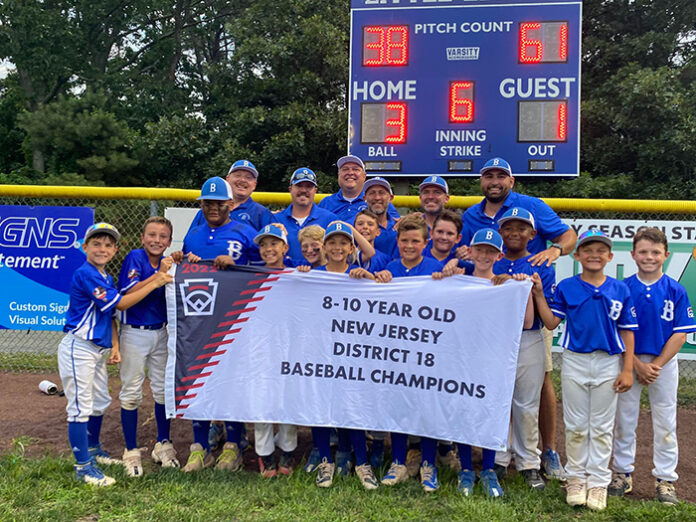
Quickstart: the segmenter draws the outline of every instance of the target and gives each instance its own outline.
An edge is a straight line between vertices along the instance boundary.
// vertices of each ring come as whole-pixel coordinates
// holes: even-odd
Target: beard
[[[498,203],[503,202],[507,198],[511,191],[510,189],[504,189],[499,193],[501,194],[493,196],[486,192],[484,194],[485,198],[492,203]]]

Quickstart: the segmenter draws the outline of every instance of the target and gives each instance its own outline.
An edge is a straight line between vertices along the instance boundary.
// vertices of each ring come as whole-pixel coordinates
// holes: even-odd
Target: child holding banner
[[[380,231],[378,221],[378,216],[368,209],[365,209],[357,213],[354,224],[354,227],[365,239],[374,248],[375,239]],[[393,260],[390,256],[376,249],[375,254],[368,257],[364,251],[360,250],[357,256],[357,265],[368,270],[373,274],[384,269],[388,263]]]
[[[318,225],[310,225],[301,229],[298,233],[298,237],[303,257],[300,259],[292,259],[294,266],[308,265],[312,268],[317,268],[326,262],[323,251],[323,241],[325,229]]]

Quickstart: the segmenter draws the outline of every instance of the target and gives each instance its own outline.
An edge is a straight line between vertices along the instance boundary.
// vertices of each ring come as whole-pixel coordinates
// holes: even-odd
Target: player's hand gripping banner
[[[226,271],[216,271],[210,264],[181,264],[176,271],[175,283],[167,286],[170,337],[166,395],[167,413],[178,418],[286,423],[310,426],[331,426],[400,432],[498,449],[506,447],[519,344],[530,283],[511,282],[495,287],[485,280],[460,275],[435,282],[429,277],[400,278],[385,285],[325,272],[266,272],[257,268],[239,267]]]

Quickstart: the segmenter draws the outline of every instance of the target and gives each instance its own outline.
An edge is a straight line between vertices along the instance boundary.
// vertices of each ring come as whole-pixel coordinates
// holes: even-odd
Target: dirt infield
[[[13,450],[13,439],[20,437],[29,437],[29,443],[24,445],[27,456],[56,455],[65,455],[69,453],[65,415],[65,399],[56,395],[48,397],[38,390],[38,383],[45,379],[60,384],[58,374],[22,374],[0,373],[0,454]],[[678,413],[678,437],[680,441],[680,463],[677,471],[682,478],[677,488],[680,499],[696,503],[696,482],[687,479],[696,477],[696,444],[692,443],[696,429],[696,410],[680,409]],[[643,410],[640,415],[636,472],[634,476],[634,491],[629,497],[650,499],[654,496],[653,479],[650,472],[652,468],[652,429],[648,410]],[[120,456],[123,450],[123,437],[121,432],[118,393],[120,382],[116,377],[110,380],[113,402],[105,416],[102,432],[102,445],[115,456]],[[148,392],[139,411],[139,445],[151,449],[156,441],[156,431],[152,399]],[[172,436],[181,460],[185,461],[192,435],[190,422],[179,420],[172,422]],[[310,436],[309,429],[301,428],[298,458],[309,453]],[[254,451],[247,451],[244,458],[246,470],[258,470]],[[558,422],[557,445],[563,461],[565,461],[562,422]],[[559,403],[558,407],[559,419],[563,419]]]

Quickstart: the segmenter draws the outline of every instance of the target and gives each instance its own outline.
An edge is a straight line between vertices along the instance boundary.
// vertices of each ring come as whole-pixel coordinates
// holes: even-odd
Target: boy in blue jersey
[[[138,408],[142,400],[143,385],[147,369],[155,405],[155,417],[157,428],[157,441],[152,454],[153,460],[165,467],[179,467],[175,449],[170,440],[170,421],[166,416],[164,400],[164,382],[167,359],[167,314],[164,288],[159,288],[128,310],[120,313],[121,330],[119,338],[121,355],[120,376],[122,384],[119,396],[121,407],[121,420],[125,443],[123,462],[128,476],[137,477],[144,475],[140,450],[137,443]],[[163,258],[164,251],[170,246],[172,238],[172,223],[164,217],[154,216],[145,221],[141,237],[143,248],[131,251],[124,260],[118,280],[118,290],[123,296],[134,292],[156,277],[159,270],[168,271],[172,264],[172,258]]]
[[[368,209],[364,209],[357,214],[355,219],[354,228],[370,245],[374,250],[374,254],[370,256],[361,248],[358,253],[357,260],[357,264],[373,273],[379,272],[385,268],[387,264],[393,260],[392,257],[376,249],[374,245],[375,239],[379,231],[378,216]]]
[[[638,268],[638,273],[624,280],[630,290],[636,309],[639,327],[635,337],[634,382],[630,390],[619,396],[614,437],[613,478],[609,488],[609,494],[620,496],[631,492],[636,448],[636,430],[640,405],[640,397],[643,387],[647,385],[651,408],[653,431],[653,458],[654,466],[652,473],[655,478],[657,499],[666,504],[678,504],[674,483],[678,478],[676,471],[678,456],[676,424],[679,373],[676,356],[686,339],[686,333],[696,331],[693,313],[685,288],[663,272],[663,266],[669,255],[667,239],[664,233],[657,228],[640,228],[634,237],[632,256]]]
[[[541,391],[545,373],[545,350],[544,341],[541,331],[541,321],[535,315],[533,325],[523,331],[520,343],[516,376],[512,402],[512,442],[511,449],[515,456],[515,466],[531,489],[544,490],[545,484],[539,473],[541,461],[538,447],[539,439],[538,420]],[[504,257],[493,265],[493,274],[525,274],[529,276],[537,273],[541,279],[546,298],[551,300],[555,279],[555,269],[544,264],[533,267],[529,260],[532,255],[527,248],[528,242],[536,236],[534,216],[527,210],[520,207],[513,207],[504,213],[498,221],[499,229],[505,248]],[[511,461],[511,451],[496,453],[496,467],[499,477],[505,472]]]
[[[114,285],[113,278],[105,272],[105,265],[115,256],[120,235],[115,226],[105,223],[97,223],[86,230],[83,246],[87,260],[72,276],[69,305],[63,330],[66,334],[58,349],[58,362],[61,379],[67,401],[68,427],[68,437],[76,460],[75,471],[78,480],[98,486],[110,486],[116,481],[105,475],[96,463],[108,464],[115,463],[101,447],[99,439],[104,412],[111,402],[108,386],[105,352],[112,349],[107,363],[115,364],[121,361],[117,332],[112,316],[115,310],[125,310],[137,303],[154,290],[172,281],[172,276],[161,270],[143,286],[128,295],[120,295]]]
[[[565,318],[566,324],[561,344],[564,348],[562,370],[563,411],[566,428],[566,454],[567,504],[572,505],[586,505],[593,510],[606,509],[607,488],[612,478],[609,466],[618,393],[628,392],[633,383],[634,330],[639,327],[629,288],[623,283],[604,274],[604,268],[613,257],[611,239],[599,230],[593,228],[580,236],[574,256],[582,266],[581,274],[563,280],[557,285],[550,307],[546,300],[541,279],[537,273],[533,277],[533,294],[537,310],[546,327],[552,330]]]

